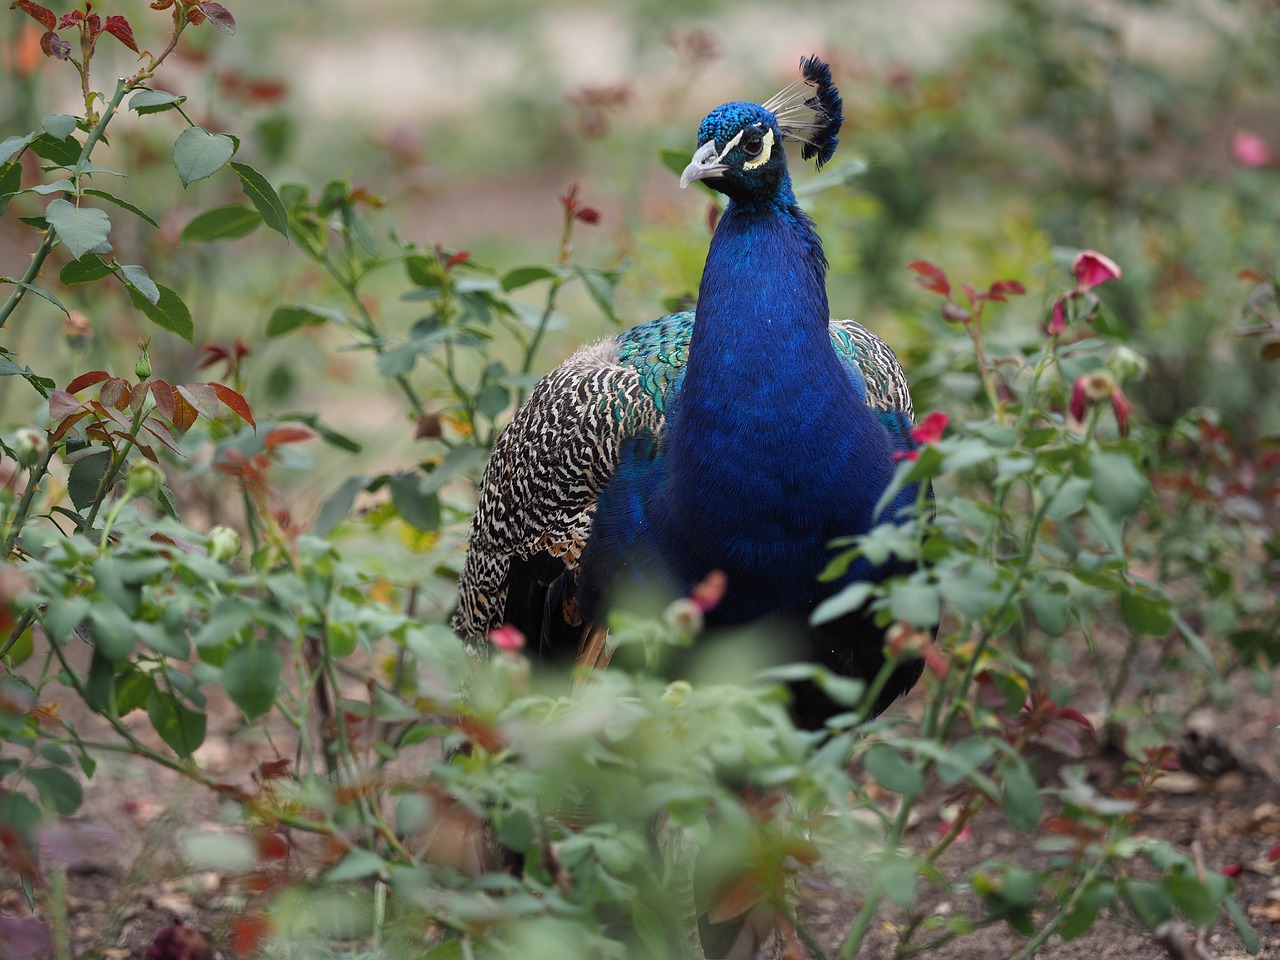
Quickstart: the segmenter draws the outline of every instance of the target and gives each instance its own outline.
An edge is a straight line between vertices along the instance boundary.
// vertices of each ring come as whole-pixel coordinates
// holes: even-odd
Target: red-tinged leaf
[[[951,286],[943,270],[928,261],[917,260],[909,262],[907,267],[919,275],[914,279],[917,284],[927,290],[947,297],[951,291]]]
[[[159,460],[153,447],[134,438],[128,433],[124,431],[112,431],[112,435],[126,441],[132,439],[136,448],[145,458],[158,465],[159,465]]]
[[[127,47],[136,53],[139,52],[132,29],[126,18],[119,15],[107,16],[104,28],[105,32],[110,34]]]
[[[151,9],[161,10],[168,9],[174,5],[175,0],[154,0],[150,5]]]
[[[195,423],[199,417],[199,413],[183,394],[179,392],[181,388],[171,391],[173,403],[173,415],[167,418],[180,436],[186,433]]]
[[[85,409],[85,403],[72,396],[70,392],[60,391],[55,391],[50,394],[48,402],[50,417],[55,420],[59,420]]]
[[[289,852],[289,842],[282,834],[273,831],[257,834],[256,841],[259,854],[266,861],[279,861],[287,859]]]
[[[175,394],[180,394],[192,405],[199,414],[209,420],[215,420],[218,412],[218,401],[217,396],[209,384],[200,383],[175,386]]]
[[[131,426],[130,421],[116,412],[106,406],[99,400],[89,401],[90,408],[98,414],[102,419],[111,421],[123,427],[127,428]]]
[[[143,429],[161,441],[161,443],[173,452],[181,456],[185,456],[178,443],[164,426],[156,420],[149,420],[143,424]]]
[[[175,406],[174,393],[171,385],[161,379],[148,380],[148,386],[156,402],[158,412],[170,423],[174,423]]]
[[[78,10],[62,15],[58,22],[57,30],[77,25],[85,19],[85,12]]]
[[[84,18],[90,37],[94,39],[102,32],[102,26],[101,19],[98,14],[93,13]]]
[[[971,305],[975,305],[980,302],[988,299],[987,294],[978,294],[973,286],[965,282],[962,287]]]
[[[68,60],[72,52],[72,45],[52,31],[48,31],[42,36],[40,41],[41,49],[46,55],[61,60]]]
[[[449,255],[444,264],[444,269],[447,271],[460,264],[467,263],[471,257],[470,251],[462,250],[453,253]]]
[[[99,394],[99,400],[104,404],[117,410],[122,411],[130,407],[132,398],[132,388],[128,381],[119,377],[112,377],[102,384]]]
[[[758,869],[751,869],[730,884],[717,895],[708,912],[708,920],[712,923],[722,923],[743,915],[764,899],[769,890]]]
[[[198,7],[216,28],[229,35],[235,34],[236,22],[230,11],[220,3],[208,0],[199,4]]]
[[[10,5],[10,9],[18,9],[26,13],[38,22],[48,31],[52,31],[56,28],[57,22],[56,15],[50,10],[30,0],[16,0]]]
[[[300,425],[290,424],[273,428],[263,439],[264,446],[269,449],[286,444],[304,442],[315,439],[318,435],[310,428]]]
[[[1026,293],[1025,287],[1020,282],[1014,281],[1001,280],[992,284],[987,291],[987,297],[991,300],[1002,303],[1007,302],[1006,297],[1010,295],[1022,295]]]
[[[274,760],[260,762],[258,770],[259,779],[264,780],[282,779],[288,777],[291,760],[286,757]]]
[[[205,14],[197,7],[192,7],[187,9],[187,15],[189,23],[194,26],[199,26],[203,24],[207,18]]]
[[[129,404],[130,409],[135,413],[140,410],[151,387],[150,380],[137,385],[132,391]]]
[[[90,412],[86,407],[77,412],[63,418],[54,431],[50,434],[49,441],[50,446],[53,446],[60,442],[67,433],[82,419],[89,416]]]
[[[1263,284],[1268,282],[1267,278],[1261,273],[1255,270],[1249,269],[1241,269],[1237,274],[1237,279],[1245,280],[1254,283]]]
[[[97,370],[82,374],[73,379],[68,385],[66,389],[66,393],[73,394],[78,392],[89,386],[108,380],[112,375],[106,371]]]
[[[1267,854],[1266,859],[1270,862],[1280,862],[1280,844],[1276,844]]]
[[[1220,868],[1218,872],[1222,875],[1229,878],[1237,878],[1243,874],[1244,866],[1243,862],[1236,862]]]
[[[1055,715],[1060,719],[1072,722],[1091,732],[1095,731],[1090,721],[1079,711],[1073,708],[1058,708]]]
[[[232,950],[239,957],[256,956],[271,933],[270,921],[262,915],[243,915],[232,922]]]
[[[252,426],[256,431],[256,424],[247,402],[242,395],[233,389],[221,383],[214,382],[206,385],[211,387],[218,398],[227,408],[231,410]]]

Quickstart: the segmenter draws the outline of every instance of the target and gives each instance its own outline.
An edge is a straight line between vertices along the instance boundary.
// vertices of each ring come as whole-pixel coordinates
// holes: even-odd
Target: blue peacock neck
[[[788,183],[770,202],[731,202],[714,234],[703,274],[687,369],[680,395],[667,423],[661,526],[682,580],[695,581],[712,568],[725,569],[731,577],[722,620],[747,620],[780,606],[774,593],[782,580],[790,584],[786,607],[811,604],[831,588],[815,580],[828,557],[812,543],[870,527],[873,509],[893,470],[888,439],[831,346],[825,280],[826,261],[812,221],[795,206]],[[811,584],[811,594],[795,596],[796,583]]]

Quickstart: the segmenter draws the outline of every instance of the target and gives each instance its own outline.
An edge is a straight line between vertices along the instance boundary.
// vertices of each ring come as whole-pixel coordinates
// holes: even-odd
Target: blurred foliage
[[[931,478],[939,494],[936,524],[880,529],[842,545],[832,571],[858,553],[923,557],[931,566],[895,583],[840,594],[821,615],[871,600],[890,629],[892,655],[925,657],[928,704],[919,722],[865,718],[860,685],[804,665],[743,678],[744,647],[710,650],[690,683],[614,669],[566,684],[533,673],[510,637],[500,655],[477,656],[445,628],[476,478],[497,432],[544,368],[582,339],[687,302],[695,294],[714,206],[705,193],[666,203],[652,185],[661,148],[687,155],[703,89],[736,70],[735,95],[773,92],[736,32],[691,28],[688,4],[638,3],[613,14],[635,63],[658,64],[645,84],[570,88],[539,42],[549,17],[586,16],[587,6],[389,4],[382,40],[428,20],[449,44],[513,38],[510,88],[468,91],[426,131],[299,110],[304,63],[278,52],[366,25],[355,9],[284,2],[244,11],[232,46],[225,7],[190,0],[132,17],[139,48],[158,51],[132,76],[121,24],[60,59],[55,39],[104,31],[106,20],[53,21],[27,0],[4,14],[7,83],[0,124],[0,543],[0,828],[33,910],[57,927],[61,869],[38,853],[44,831],[77,811],[102,751],[125,751],[201,784],[239,812],[232,833],[183,832],[184,857],[237,878],[253,907],[234,922],[233,949],[284,954],[345,939],[412,956],[694,956],[718,922],[775,925],[786,945],[810,941],[791,894],[801,870],[831,870],[863,899],[840,948],[850,956],[885,908],[901,909],[899,957],[1001,922],[1026,937],[1025,957],[1054,935],[1081,936],[1109,909],[1152,929],[1176,913],[1203,928],[1225,913],[1252,946],[1229,881],[1173,846],[1140,838],[1140,816],[1190,710],[1225,703],[1239,674],[1268,690],[1280,658],[1274,591],[1280,554],[1277,250],[1276,9],[1262,2],[1082,4],[992,0],[946,52],[911,63],[852,49],[832,51],[847,100],[846,159],[796,185],[827,241],[833,304],[851,306],[903,353],[921,409],[936,408],[899,480]],[[223,783],[195,763],[215,691],[283,746],[244,783]],[[951,871],[943,857],[982,809],[993,809],[1042,856]],[[785,680],[816,681],[850,711],[820,733],[795,731],[785,714]],[[1124,786],[1104,795],[1075,767],[1093,733],[1087,714],[1131,757]],[[694,639],[662,613],[613,624],[614,642],[649,650]],[[958,797],[943,833],[907,841],[908,818],[936,790]],[[107,739],[95,743],[54,705],[71,697],[102,719]],[[866,11],[813,5],[795,14],[849,25]],[[158,740],[144,742],[124,718],[141,710]],[[946,918],[925,909],[936,894],[965,905]],[[945,612],[937,639],[917,629]],[[352,55],[376,68],[379,46]],[[466,186],[444,225],[434,218]],[[92,81],[122,75],[112,94]],[[730,15],[710,1],[691,12]]]

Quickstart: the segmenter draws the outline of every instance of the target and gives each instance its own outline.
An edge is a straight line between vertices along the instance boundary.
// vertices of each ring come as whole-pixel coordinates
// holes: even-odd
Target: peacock
[[[882,521],[903,522],[916,504],[918,490],[907,485],[881,513],[876,511],[902,457],[913,449],[913,410],[904,371],[890,347],[856,321],[830,318],[825,282],[827,263],[815,224],[796,203],[783,142],[799,141],[801,157],[823,167],[837,147],[844,106],[827,63],[812,55],[800,61],[801,77],[763,104],[737,101],[718,106],[699,124],[697,146],[679,184],[701,181],[728,200],[713,232],[694,311],[672,313],[581,348],[539,382],[499,437],[482,479],[452,627],[461,637],[475,639],[506,623],[520,630],[541,657],[607,662],[606,619],[612,605],[637,590],[679,599],[712,577],[724,590],[705,616],[706,631],[765,621],[805,637],[800,656],[843,675],[869,680],[884,666],[884,632],[863,609],[817,627],[808,625],[814,607],[852,581],[881,579],[903,569],[896,561],[878,567],[858,558],[837,581],[819,580],[837,537],[867,532]],[[794,687],[792,711],[797,723],[816,729],[841,709],[811,682]],[[872,708],[877,713],[914,685],[921,671],[918,660],[899,664]]]

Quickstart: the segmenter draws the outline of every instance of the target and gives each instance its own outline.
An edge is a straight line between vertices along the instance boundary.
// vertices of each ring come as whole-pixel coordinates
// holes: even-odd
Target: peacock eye
[[[741,146],[747,157],[753,159],[759,156],[763,148],[763,139],[761,134],[757,133],[749,133],[741,140]]]

